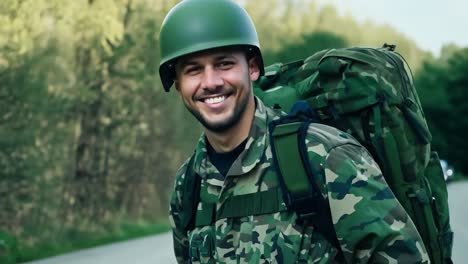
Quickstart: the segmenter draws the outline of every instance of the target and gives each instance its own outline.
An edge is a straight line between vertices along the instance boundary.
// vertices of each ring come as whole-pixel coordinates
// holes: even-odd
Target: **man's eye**
[[[199,67],[189,67],[187,68],[186,68],[184,72],[186,73],[184,74],[194,74],[198,72],[199,71]]]
[[[231,61],[223,61],[219,63],[218,66],[219,67],[222,69],[227,69],[231,67],[233,66],[231,65],[235,64]]]

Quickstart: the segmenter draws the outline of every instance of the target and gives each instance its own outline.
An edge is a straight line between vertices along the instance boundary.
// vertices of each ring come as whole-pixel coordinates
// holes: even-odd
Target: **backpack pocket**
[[[215,246],[215,236],[213,228],[214,227],[208,226],[198,229],[197,228],[192,231],[189,236],[189,255],[192,263],[199,263],[212,264],[216,263],[214,258]]]

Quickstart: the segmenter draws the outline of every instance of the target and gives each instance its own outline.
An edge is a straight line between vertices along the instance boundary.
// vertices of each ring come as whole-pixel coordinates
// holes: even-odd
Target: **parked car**
[[[445,181],[449,181],[452,180],[454,172],[454,170],[453,166],[449,165],[447,161],[442,159],[440,161],[444,175],[444,177]]]

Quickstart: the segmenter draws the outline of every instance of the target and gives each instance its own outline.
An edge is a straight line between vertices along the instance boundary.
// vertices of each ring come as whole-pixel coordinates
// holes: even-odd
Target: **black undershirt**
[[[223,176],[226,176],[229,170],[233,163],[245,148],[247,141],[248,137],[240,144],[235,148],[229,152],[219,153],[215,151],[208,141],[206,141],[207,143],[207,154],[211,162],[218,170]]]

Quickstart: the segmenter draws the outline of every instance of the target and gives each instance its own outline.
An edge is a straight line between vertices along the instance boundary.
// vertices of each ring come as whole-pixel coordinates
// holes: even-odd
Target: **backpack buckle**
[[[307,193],[307,194],[295,197],[289,196],[287,203],[287,207],[293,210],[297,215],[299,220],[306,220],[314,217],[319,215],[319,210],[318,206],[320,203],[320,198],[318,193]]]

